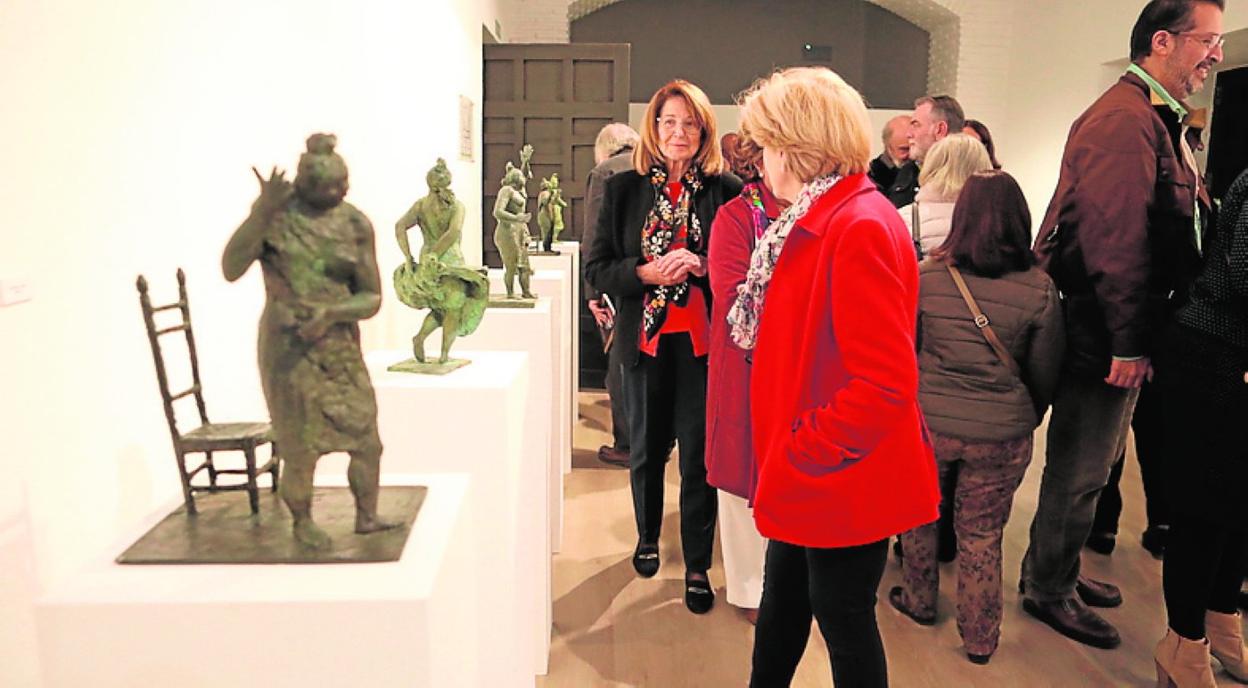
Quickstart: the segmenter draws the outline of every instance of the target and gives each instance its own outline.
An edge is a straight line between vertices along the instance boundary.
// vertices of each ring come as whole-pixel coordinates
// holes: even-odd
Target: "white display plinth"
[[[570,324],[572,320],[568,314],[571,309],[571,289],[569,285],[569,273],[565,270],[548,270],[536,269],[531,278],[531,292],[540,297],[549,297],[552,301],[552,311],[559,350],[559,357],[556,362],[557,390],[573,390],[574,369],[572,359],[572,348],[575,330]],[[576,419],[576,398],[559,394],[560,406],[557,410],[558,415],[564,419],[559,428],[559,455],[563,473],[571,471],[572,434]],[[489,276],[492,293],[504,293],[503,269],[489,269]],[[552,256],[551,258],[567,262],[566,258]],[[531,256],[532,261],[540,256]]]
[[[544,499],[550,507],[548,512],[551,554],[558,551],[562,539],[564,478],[557,439],[562,419],[555,411],[561,403],[571,403],[567,400],[556,400],[553,396],[561,390],[553,382],[553,372],[559,349],[554,343],[553,300],[547,297],[540,297],[533,308],[489,308],[474,333],[455,340],[451,354],[454,358],[473,358],[458,352],[459,348],[487,351],[521,351],[530,354],[530,395],[526,405],[526,441],[537,442],[537,451],[544,452],[547,481],[546,489],[539,494],[522,496],[521,505]],[[542,640],[537,645],[537,673],[544,674],[549,651],[549,631],[551,627],[550,574],[551,559],[545,556],[543,574],[546,584],[542,586],[543,594],[541,612],[534,619],[547,633],[538,633]],[[441,342],[439,329],[426,341],[426,351],[440,351]],[[412,311],[418,323],[427,311]]]
[[[305,686],[486,686],[479,672],[490,660],[477,654],[477,591],[492,584],[473,557],[483,543],[475,542],[469,514],[470,477],[460,474],[386,476],[383,485],[425,485],[429,489],[399,562],[364,564],[234,565],[118,565],[112,557],[181,503],[180,498],[152,515],[148,522],[75,575],[51,587],[36,604],[41,663],[48,688],[132,688],[139,686],[278,688]],[[345,476],[328,477],[317,484],[345,486]]]
[[[409,351],[372,351],[365,358],[377,395],[379,429],[385,452],[382,463],[383,473],[464,471],[473,476],[475,497],[472,518],[479,547],[476,564],[486,574],[476,594],[481,608],[479,647],[483,682],[492,685],[516,685],[518,675],[530,686],[534,675],[545,670],[551,630],[549,516],[547,490],[549,453],[541,408],[533,408],[530,396],[531,372],[528,352],[461,350],[458,340],[452,357],[471,360],[470,364],[443,376],[388,372],[387,366],[411,357]]]
[[[561,241],[553,243],[553,248],[570,259],[571,308],[570,315],[572,342],[572,391],[574,400],[572,421],[575,426],[579,419],[579,409],[575,400],[579,400],[579,381],[580,359],[579,355],[581,303],[583,299],[583,278],[581,267],[580,243],[576,241]],[[534,262],[534,269],[543,269],[545,261],[560,258],[542,256],[540,261]]]

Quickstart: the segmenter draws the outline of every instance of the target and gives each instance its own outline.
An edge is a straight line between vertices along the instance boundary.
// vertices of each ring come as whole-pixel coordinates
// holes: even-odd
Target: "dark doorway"
[[[1210,189],[1215,199],[1221,199],[1239,174],[1248,166],[1248,66],[1220,73],[1217,78],[1209,143],[1208,173],[1210,180]]]

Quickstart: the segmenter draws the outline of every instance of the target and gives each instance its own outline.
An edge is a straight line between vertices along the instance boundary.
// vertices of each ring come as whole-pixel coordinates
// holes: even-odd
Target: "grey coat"
[[[973,317],[944,264],[930,259],[920,264],[919,339],[918,343],[920,375],[919,400],[929,427],[935,432],[971,441],[992,442],[1011,440],[1032,433],[1051,403],[1061,365],[1065,342],[1063,318],[1057,290],[1049,276],[1038,268],[990,279],[962,271],[970,291],[1022,371],[1022,381],[999,359],[973,321]]]
[[[586,183],[585,202],[585,216],[580,239],[582,265],[585,263],[597,229],[597,222],[605,191],[605,181],[614,174],[633,169],[632,158],[634,147],[628,146],[597,165],[590,172]],[[585,280],[584,298],[588,301],[598,300],[600,293]]]

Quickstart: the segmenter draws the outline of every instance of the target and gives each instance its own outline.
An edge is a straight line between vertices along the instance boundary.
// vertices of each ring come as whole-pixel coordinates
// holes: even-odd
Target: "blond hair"
[[[640,133],[640,144],[635,149],[633,155],[633,166],[639,174],[646,175],[651,167],[658,165],[666,168],[666,161],[660,149],[660,136],[658,130],[658,118],[663,106],[669,98],[677,97],[683,99],[701,130],[699,145],[691,164],[700,167],[705,174],[718,175],[725,171],[716,122],[709,99],[699,87],[684,80],[676,79],[661,87],[651,98],[645,112]]]
[[[926,195],[946,201],[955,201],[968,179],[977,172],[994,169],[986,148],[981,142],[966,134],[956,133],[948,136],[934,144],[926,155],[919,177],[919,185]]]
[[[850,175],[865,172],[870,160],[872,128],[866,107],[860,94],[833,71],[822,67],[796,67],[782,70],[757,81],[740,98],[742,135],[762,147],[778,149],[786,154],[788,168],[803,183],[828,174]]]

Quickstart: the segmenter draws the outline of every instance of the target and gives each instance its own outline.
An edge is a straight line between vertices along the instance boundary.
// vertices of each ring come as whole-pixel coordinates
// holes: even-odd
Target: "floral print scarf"
[[[656,165],[650,169],[648,176],[654,193],[654,201],[642,231],[642,256],[647,263],[655,261],[669,251],[677,236],[685,234],[688,250],[696,252],[702,248],[703,236],[699,218],[693,208],[693,198],[703,186],[703,174],[698,166],[692,164],[681,180],[682,190],[674,205],[666,193],[668,174],[665,168]],[[687,280],[675,285],[647,285],[643,300],[643,329],[647,339],[656,337],[666,319],[668,304],[684,306],[688,300],[690,286]]]
[[[833,174],[815,179],[803,186],[794,203],[773,222],[756,245],[752,255],[746,281],[738,287],[738,298],[731,308],[727,317],[734,342],[743,350],[752,350],[756,344],[758,328],[764,306],[766,292],[788,235],[798,220],[804,216],[818,199],[842,179],[840,175]]]

